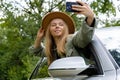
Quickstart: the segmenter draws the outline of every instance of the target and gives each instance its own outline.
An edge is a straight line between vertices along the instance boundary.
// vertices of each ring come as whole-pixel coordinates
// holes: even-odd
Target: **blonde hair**
[[[45,51],[48,61],[48,65],[50,65],[55,59],[56,58],[52,55],[54,54],[52,51],[53,46],[55,43],[53,38],[50,32],[50,27],[49,25],[46,31],[45,40],[45,47],[46,47]],[[57,52],[58,54],[56,55],[63,56],[65,55],[65,47],[66,39],[69,33],[68,30],[68,26],[65,26],[64,32],[60,39],[58,44],[56,45],[57,47]]]

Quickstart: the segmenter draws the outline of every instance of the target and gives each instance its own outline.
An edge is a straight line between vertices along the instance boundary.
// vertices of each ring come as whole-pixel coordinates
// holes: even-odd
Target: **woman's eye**
[[[55,26],[57,24],[51,24],[51,26]]]
[[[63,26],[64,24],[59,23],[61,24],[58,25]]]
[[[63,23],[59,23],[57,24],[51,24],[51,27],[58,26],[64,26],[64,24]]]

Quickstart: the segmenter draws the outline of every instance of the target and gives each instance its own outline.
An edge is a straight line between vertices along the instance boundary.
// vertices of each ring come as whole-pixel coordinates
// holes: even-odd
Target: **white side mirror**
[[[89,66],[85,64],[85,62],[83,58],[81,57],[65,57],[67,58],[63,58],[56,60],[52,63],[51,64],[48,69],[50,75],[54,77],[65,76],[74,76],[78,74],[88,68]]]

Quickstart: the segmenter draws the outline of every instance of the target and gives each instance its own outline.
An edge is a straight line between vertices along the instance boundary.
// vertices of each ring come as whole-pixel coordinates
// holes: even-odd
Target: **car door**
[[[110,56],[108,55],[109,53],[100,41],[97,37],[98,36],[94,36],[93,40],[89,46],[88,48],[91,49],[88,51],[92,53],[90,54],[92,54],[95,61],[95,64],[94,65],[96,66],[97,70],[98,73],[88,77],[86,80],[116,80],[116,69],[112,61],[111,60]]]

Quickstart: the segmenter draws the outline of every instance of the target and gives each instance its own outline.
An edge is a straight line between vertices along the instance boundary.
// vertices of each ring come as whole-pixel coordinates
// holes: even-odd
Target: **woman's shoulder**
[[[67,39],[72,39],[74,34],[69,34],[67,37]]]
[[[69,34],[67,37],[67,39],[71,39],[70,40],[76,35],[78,31],[77,31],[73,34]]]
[[[68,38],[66,39],[69,44],[70,41],[70,44],[73,38],[74,34],[70,34],[66,37]]]

